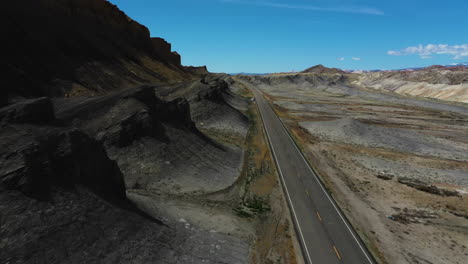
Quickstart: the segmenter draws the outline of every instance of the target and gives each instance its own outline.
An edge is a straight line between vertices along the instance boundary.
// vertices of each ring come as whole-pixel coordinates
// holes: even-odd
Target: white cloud
[[[339,61],[344,61],[346,59],[343,57],[341,57],[336,59]]]
[[[264,1],[258,1],[236,0],[221,0],[221,2],[230,3],[241,4],[262,6],[278,8],[291,9],[296,9],[305,10],[326,12],[349,13],[359,14],[376,15],[384,15],[383,11],[376,8],[364,7],[347,7],[343,6],[329,7],[325,7],[309,5],[300,5],[279,3]]]
[[[412,55],[416,54],[420,56],[421,59],[426,59],[430,58],[434,54],[444,54],[448,55],[453,56],[453,59],[460,59],[464,57],[468,57],[468,44],[457,45],[437,44],[438,45],[431,44],[425,45],[421,45],[406,48],[402,50],[398,51],[391,50],[387,52],[388,55],[395,56],[401,56]]]
[[[362,59],[358,57],[352,57],[352,60],[359,61]]]

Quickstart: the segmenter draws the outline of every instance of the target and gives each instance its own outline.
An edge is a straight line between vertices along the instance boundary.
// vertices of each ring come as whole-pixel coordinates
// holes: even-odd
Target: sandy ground
[[[468,137],[468,109],[459,105],[453,105],[361,90],[326,81],[332,77],[316,77],[321,81],[300,83],[292,77],[281,82],[280,77],[267,77],[244,78],[261,89],[274,104],[277,112],[286,123],[312,164],[320,173],[333,195],[380,263],[465,263],[468,256],[468,194]]]

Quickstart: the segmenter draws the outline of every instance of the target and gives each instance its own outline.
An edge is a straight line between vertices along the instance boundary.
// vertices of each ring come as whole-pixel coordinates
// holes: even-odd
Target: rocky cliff
[[[0,31],[3,36],[1,54],[0,69],[2,76],[0,83],[0,106],[20,100],[24,97],[94,95],[104,94],[110,90],[126,88],[145,83],[171,83],[183,81],[193,78],[194,72],[181,66],[180,56],[170,50],[170,44],[161,39],[151,39],[148,29],[128,17],[114,5],[104,0],[26,0],[24,1],[5,1],[0,10]]]
[[[228,102],[227,75],[210,75],[205,67],[184,67],[178,54],[172,51],[169,43],[160,38],[151,38],[148,29],[129,18],[115,6],[105,0],[26,0],[2,2],[0,12],[0,28],[3,36],[0,65],[0,205],[0,263],[157,263],[248,262],[249,246],[247,236],[232,236],[230,231],[219,233],[220,228],[208,225],[193,227],[168,212],[149,210],[154,207],[163,207],[185,198],[200,207],[193,215],[209,214],[208,209],[200,201],[207,202],[206,195],[223,190],[237,182],[243,162],[244,152],[242,145],[248,129],[248,119]],[[234,219],[230,203],[224,210],[229,222]],[[208,132],[218,135],[219,141],[209,137]],[[233,224],[225,224],[232,229],[239,228]]]
[[[151,40],[155,51],[157,55],[158,56],[163,60],[173,65],[181,65],[181,57],[177,52],[173,52],[171,46],[172,45],[165,40],[161,38],[152,38]]]

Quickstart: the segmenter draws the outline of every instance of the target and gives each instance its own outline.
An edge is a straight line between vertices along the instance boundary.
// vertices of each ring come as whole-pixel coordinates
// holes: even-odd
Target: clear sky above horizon
[[[468,62],[468,0],[393,0],[389,1],[379,0],[268,0],[264,1],[248,0],[180,0],[162,1],[140,0],[110,0],[130,17],[149,28],[152,36],[163,37],[173,45],[173,49],[181,54],[183,65],[207,65],[210,71],[232,73],[243,72],[260,73],[273,72],[300,71],[316,64],[353,70],[391,69]]]

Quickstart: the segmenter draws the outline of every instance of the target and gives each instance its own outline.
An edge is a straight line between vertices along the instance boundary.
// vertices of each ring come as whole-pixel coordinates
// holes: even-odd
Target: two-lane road
[[[257,104],[261,114],[266,132],[291,210],[296,229],[302,248],[304,257],[307,263],[314,264],[342,263],[365,264],[373,264],[374,260],[360,240],[355,232],[339,210],[337,206],[305,159],[302,153],[297,147],[280,120],[259,91],[254,87],[253,90]]]

